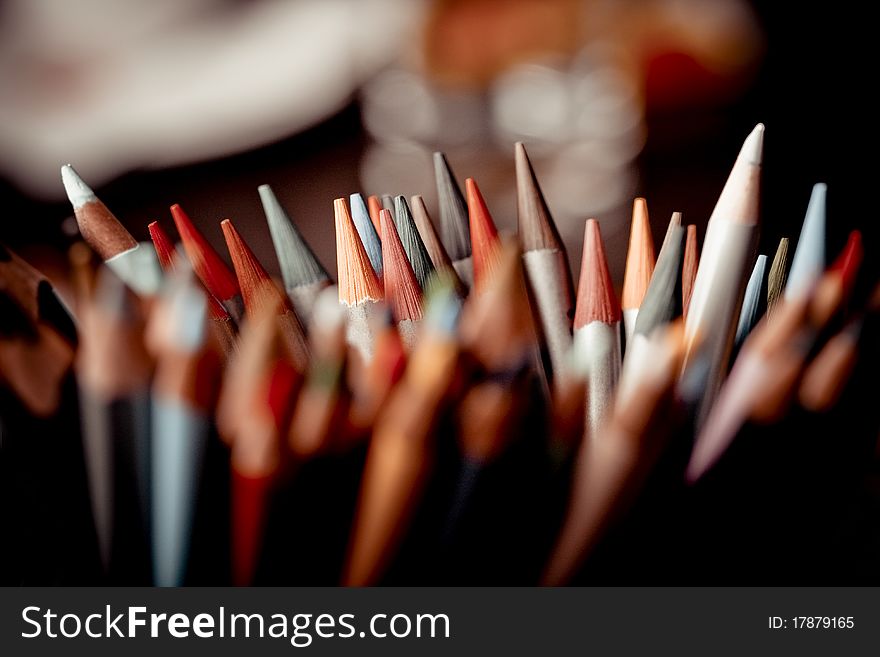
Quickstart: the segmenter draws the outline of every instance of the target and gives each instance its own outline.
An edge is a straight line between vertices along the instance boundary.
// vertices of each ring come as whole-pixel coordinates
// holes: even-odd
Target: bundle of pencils
[[[699,255],[696,228],[674,212],[656,258],[645,199],[635,199],[621,298],[611,280],[599,221],[586,219],[578,287],[573,285],[566,251],[523,144],[515,145],[518,235],[500,235],[475,179],[467,178],[463,194],[445,156],[434,156],[439,207],[436,225],[421,197],[353,195],[332,201],[338,264],[334,283],[268,185],[258,188],[283,281],[274,280],[228,218],[219,223],[232,268],[178,204],[170,211],[182,248],[176,247],[167,221],[149,223],[152,245],[137,242],[69,164],[61,172],[83,238],[69,252],[75,298],[68,307],[48,279],[6,248],[0,248],[0,485],[3,489],[2,580],[13,583],[216,584],[558,584],[589,581],[724,581],[727,572],[767,575],[766,552],[813,554],[810,537],[832,531],[840,517],[774,519],[768,510],[790,498],[841,500],[876,463],[877,413],[864,402],[875,366],[880,287],[861,268],[863,253],[858,231],[834,259],[825,254],[825,186],[816,185],[790,267],[785,236],[769,266],[767,254],[757,254],[763,125],[746,138],[712,214]]]

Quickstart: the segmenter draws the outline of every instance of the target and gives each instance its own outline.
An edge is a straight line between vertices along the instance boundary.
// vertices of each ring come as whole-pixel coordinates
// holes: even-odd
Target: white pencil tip
[[[763,123],[758,123],[746,139],[741,150],[740,156],[750,163],[756,165],[760,165],[762,161],[764,133],[765,128]]]
[[[71,204],[75,210],[89,202],[98,200],[93,191],[81,178],[70,164],[66,164],[61,167],[62,181]]]

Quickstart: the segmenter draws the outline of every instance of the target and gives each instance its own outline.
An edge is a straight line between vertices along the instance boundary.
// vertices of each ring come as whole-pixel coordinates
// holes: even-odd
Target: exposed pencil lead
[[[491,275],[497,261],[498,251],[500,244],[496,227],[478,187],[476,183],[472,178],[467,178],[466,183],[466,190],[468,202],[468,222],[470,226],[474,279],[475,286],[480,289]]]
[[[747,285],[734,340],[734,353],[737,353],[750,332],[760,318],[764,307],[765,276],[767,256],[762,254],[758,256]]]
[[[823,183],[817,183],[812,190],[805,217],[790,268],[784,293],[786,298],[792,298],[807,289],[821,274],[825,267],[826,205],[827,186]]]
[[[337,248],[338,284],[340,302],[350,306],[367,301],[377,301],[383,298],[382,289],[365,249],[358,236],[344,198],[334,200],[334,208]]]
[[[353,193],[349,198],[352,219],[372,265],[377,277],[382,278],[383,272],[383,249],[380,238],[381,231],[376,230],[370,218],[368,210],[363,198],[360,193]]]
[[[744,142],[740,152],[739,157],[751,164],[760,166],[762,164],[764,132],[765,130],[763,123],[758,123],[749,135]]]
[[[394,224],[390,211],[383,209],[380,216],[382,227],[382,244],[383,258],[386,264],[385,273],[385,294],[395,320],[399,322],[405,320],[420,320],[422,316],[422,290],[410,264]]]
[[[176,267],[178,263],[178,258],[184,257],[174,245],[170,237],[157,221],[153,221],[147,226],[155,248],[160,265],[165,273],[171,273]],[[203,291],[207,299],[211,319],[230,321],[230,315],[214,296],[203,287]]]
[[[840,271],[843,281],[843,286],[845,290],[851,289],[854,281],[854,278],[858,273],[863,258],[864,252],[862,244],[862,236],[860,230],[852,230],[849,235],[847,242],[835,261],[831,264],[830,269],[836,271]]]
[[[759,195],[764,133],[764,124],[758,124],[745,140],[717,201],[709,220],[703,248],[704,252],[713,250],[709,248],[715,224],[721,221],[753,225],[757,225],[759,218]]]
[[[69,200],[74,209],[77,210],[87,203],[99,200],[93,190],[86,184],[75,170],[70,164],[66,164],[61,167],[62,181]]]
[[[222,230],[238,281],[247,314],[251,317],[254,313],[262,312],[261,308],[267,304],[279,307],[280,311],[288,307],[287,299],[283,296],[244,240],[235,228],[230,219],[225,219],[220,222]]]
[[[445,248],[436,231],[423,199],[420,195],[416,195],[411,198],[411,205],[412,213],[418,232],[436,270],[449,278],[451,283],[458,294],[463,295],[465,291],[464,285],[460,279]]]
[[[289,293],[296,288],[301,286],[329,280],[329,276],[293,223],[269,185],[264,184],[258,187],[258,191],[266,217],[285,288]]]
[[[789,241],[788,237],[783,237],[780,241],[770,269],[768,277],[767,302],[767,315],[770,316],[774,310],[783,293],[787,278]]]
[[[682,267],[682,312],[684,317],[687,317],[689,307],[693,290],[693,285],[697,272],[699,261],[699,249],[697,241],[697,229],[695,224],[689,224],[687,228],[686,242]]]
[[[652,276],[655,264],[655,254],[646,201],[642,198],[636,198],[633,205],[632,218],[621,301],[624,317],[626,337],[631,338],[638,312]]]
[[[433,264],[436,269],[452,268],[451,260],[437,233],[432,220],[421,195],[413,195],[410,200],[412,215],[420,236]]]
[[[588,219],[585,224],[584,242],[580,278],[577,293],[577,301],[574,325],[576,329],[581,328],[594,321],[610,324],[621,321],[621,308],[615,295],[602,240],[599,224],[595,219]]]
[[[381,228],[380,211],[383,210],[381,201],[377,195],[370,195],[367,200],[368,210],[371,221],[378,236],[381,234]]]
[[[680,227],[682,224],[682,213],[677,211],[672,213],[663,241],[661,244],[661,253],[667,242],[674,233],[676,227]],[[658,255],[658,261],[659,259],[659,253]]]
[[[108,261],[124,253],[131,252],[138,248],[138,243],[100,199],[96,196],[91,188],[81,179],[70,164],[61,167],[62,180],[70,202],[74,210],[79,230],[83,238],[104,261]],[[133,282],[120,267],[111,265],[128,285]]]
[[[241,304],[240,289],[236,278],[225,262],[196,227],[188,216],[179,205],[175,204],[169,208],[185,251],[196,274],[202,281],[207,289],[224,305],[237,322],[242,318],[243,310]]]
[[[681,314],[682,262],[686,229],[680,225],[680,215],[677,222],[674,214],[671,220],[650,282],[638,314],[634,329],[634,335],[643,335],[648,336],[658,327],[669,323]]]
[[[472,252],[471,238],[468,226],[468,208],[454,175],[443,153],[435,152],[433,156],[435,177],[439,203],[440,231],[443,242],[451,259],[455,261],[470,257]]]
[[[515,145],[515,154],[517,198],[518,233],[524,252],[542,249],[552,249],[564,251],[564,246],[549,210],[523,143],[518,141]]]
[[[434,266],[423,242],[419,234],[406,200],[403,196],[396,196],[394,202],[393,215],[400,240],[421,288],[426,289],[430,277],[434,270]]]
[[[150,236],[155,248],[160,265],[165,272],[170,272],[174,267],[174,259],[176,250],[170,238],[161,226],[158,221],[153,221],[148,224],[148,229]]]

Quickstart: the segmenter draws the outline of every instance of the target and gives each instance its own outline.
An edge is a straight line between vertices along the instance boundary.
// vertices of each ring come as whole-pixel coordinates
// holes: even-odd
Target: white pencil
[[[746,139],[709,220],[703,251],[696,277],[685,327],[686,352],[682,376],[699,394],[694,400],[697,427],[701,425],[718,392],[726,372],[735,330],[739,317],[747,278],[751,271],[758,230],[758,206],[764,127],[759,123]],[[701,380],[694,383],[692,376]]]

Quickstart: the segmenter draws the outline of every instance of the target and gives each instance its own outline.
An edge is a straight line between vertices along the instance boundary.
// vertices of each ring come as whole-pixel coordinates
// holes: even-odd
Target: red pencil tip
[[[476,182],[471,177],[465,180],[472,250],[474,281],[476,287],[481,288],[496,266],[500,244],[497,230]]]
[[[156,220],[148,224],[148,229],[161,266],[164,272],[169,273],[174,270],[175,264],[176,249],[169,235]],[[214,296],[203,287],[208,303],[208,308],[211,319],[229,320],[230,315]]]
[[[845,246],[830,268],[833,271],[840,271],[843,284],[845,290],[850,290],[854,283],[861,265],[864,253],[863,249],[861,232],[857,230],[853,230],[850,234]]]
[[[574,327],[579,329],[595,320],[608,324],[619,322],[621,318],[621,307],[615,295],[602,240],[599,224],[595,219],[586,220],[580,278],[577,293],[577,300]]]
[[[175,249],[173,243],[168,235],[157,221],[152,221],[148,226],[148,230],[156,252],[162,270],[167,273],[173,270]]]
[[[221,301],[226,301],[238,295],[240,291],[235,276],[220,256],[196,227],[188,216],[179,205],[175,204],[169,208],[181,239],[183,246],[196,274],[202,281],[210,292]]]
[[[395,320],[418,320],[422,318],[422,306],[421,289],[406,255],[389,210],[383,209],[380,213],[382,249],[382,255],[384,266],[384,281],[385,293]]]

